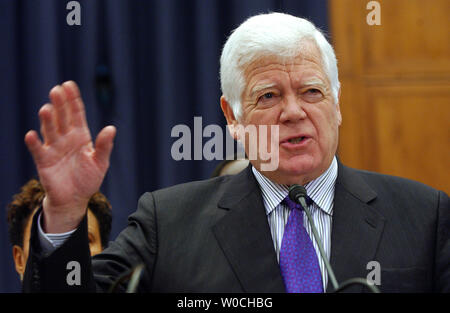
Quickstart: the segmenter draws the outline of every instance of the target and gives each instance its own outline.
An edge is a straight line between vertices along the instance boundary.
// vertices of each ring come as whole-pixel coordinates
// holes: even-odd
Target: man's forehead
[[[296,71],[296,67],[303,66],[301,70],[301,75],[290,75],[290,78],[294,84],[301,84],[302,86],[317,85],[327,85],[329,82],[321,63],[319,63],[315,60],[308,57],[299,56],[289,61],[283,62],[274,58],[269,58],[264,60],[260,60],[251,67],[249,67],[246,73],[246,82],[247,86],[246,89],[252,94],[261,90],[269,88],[277,85],[272,74],[278,70],[289,73]]]
[[[320,64],[320,66],[323,66],[322,62],[321,53],[319,49],[315,43],[311,40],[304,40],[297,51],[285,51],[278,54],[272,53],[267,51],[256,54],[254,58],[248,63],[241,66],[242,71],[243,70],[244,74],[248,74],[248,72],[255,68],[271,64],[276,63],[287,66],[291,65],[300,64],[303,62],[308,61]]]
[[[316,72],[317,75],[311,75],[316,77],[316,81],[320,76],[326,81],[328,81],[321,57],[318,49],[316,54],[313,50],[313,52],[305,53],[300,54],[294,57],[290,57],[270,56],[266,55],[258,58],[246,66],[243,72],[246,80],[246,84],[249,84],[251,79],[258,74],[270,70],[277,70],[289,72],[295,70],[295,67],[307,65],[312,70],[308,71],[305,71],[304,79],[308,80],[309,74],[314,74],[311,72]],[[248,87],[254,87],[252,86],[247,86]]]
[[[322,68],[322,63],[319,57],[310,54],[306,55],[301,54],[295,57],[266,56],[260,57],[249,64],[245,67],[244,72],[245,75],[248,76],[252,74],[259,69],[264,67],[271,66],[275,69],[278,68],[278,69],[289,70],[295,66],[302,65],[308,62],[312,62],[317,64]]]

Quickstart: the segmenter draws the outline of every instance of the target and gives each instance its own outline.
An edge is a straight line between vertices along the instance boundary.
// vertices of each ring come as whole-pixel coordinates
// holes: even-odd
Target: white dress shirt
[[[329,261],[330,256],[331,242],[331,231],[335,186],[338,170],[336,157],[334,157],[330,167],[320,176],[304,186],[308,195],[313,202],[309,207],[314,224],[316,227],[326,255]],[[278,261],[285,226],[289,216],[290,211],[289,207],[282,202],[289,192],[289,186],[277,184],[271,181],[252,166],[253,173],[259,184],[271,232],[274,245]],[[321,271],[324,291],[326,290],[328,275],[325,265],[320,255],[319,249],[312,233],[311,227],[305,214],[304,221],[304,226],[312,241],[317,254]]]

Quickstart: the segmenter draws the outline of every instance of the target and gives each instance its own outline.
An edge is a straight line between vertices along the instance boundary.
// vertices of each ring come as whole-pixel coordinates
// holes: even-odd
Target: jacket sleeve
[[[89,247],[87,219],[86,214],[75,232],[58,248],[47,256],[41,251],[37,227],[37,218],[39,211],[35,214],[31,231],[29,256],[23,282],[23,292],[108,292],[116,282],[121,281],[114,289],[115,292],[122,292],[126,290],[128,283],[129,273],[139,265],[145,265],[139,281],[138,291],[151,291],[151,276],[156,257],[156,225],[154,199],[152,193],[146,193],[140,198],[137,211],[128,217],[128,225],[108,247],[101,253],[91,258]],[[79,277],[75,276],[79,271]]]
[[[31,229],[29,251],[29,255],[23,282],[23,292],[88,292],[96,290],[92,275],[91,264],[87,226],[87,215],[84,216],[77,229],[67,240],[65,243],[48,255],[42,250],[40,244],[37,224],[39,215],[42,209],[40,209],[34,216]]]
[[[108,247],[101,253],[92,258],[92,264],[97,291],[101,291],[108,292],[113,284],[119,280],[125,275],[140,265],[144,265],[144,269],[140,277],[137,291],[146,292],[152,291],[152,277],[157,255],[157,232],[155,206],[154,197],[152,193],[145,193],[139,200],[137,210],[128,217],[128,225]],[[124,292],[128,286],[128,280],[124,280],[124,283],[119,284],[114,290],[114,292]]]
[[[435,283],[436,281],[435,291],[440,292],[450,293],[450,203],[448,195],[443,192],[439,192],[438,218],[437,225],[436,255],[435,276]]]

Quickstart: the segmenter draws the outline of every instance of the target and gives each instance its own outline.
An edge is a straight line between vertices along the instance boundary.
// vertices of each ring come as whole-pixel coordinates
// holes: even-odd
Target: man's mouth
[[[299,143],[305,139],[307,138],[305,136],[301,136],[301,137],[292,138],[287,141],[290,143],[295,144]]]

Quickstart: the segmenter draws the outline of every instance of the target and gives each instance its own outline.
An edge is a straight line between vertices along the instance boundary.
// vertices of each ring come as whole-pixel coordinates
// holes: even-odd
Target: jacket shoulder
[[[414,202],[418,205],[430,205],[430,203],[437,205],[440,197],[448,197],[444,192],[420,182],[411,179],[385,174],[370,171],[351,168],[342,166],[342,170],[346,172],[347,179],[357,176],[361,179],[380,197],[386,199],[391,199],[396,202],[401,201]]]
[[[224,190],[232,178],[229,176],[223,176],[205,180],[189,182],[176,185],[154,191],[151,194],[157,203],[180,203],[195,202],[199,201],[203,202],[208,200],[212,197],[217,197],[223,194]],[[143,195],[148,197],[149,193]]]

